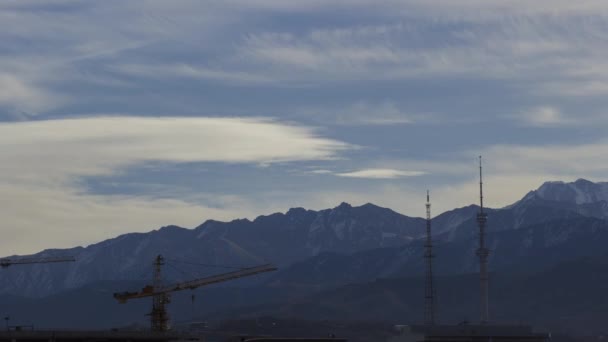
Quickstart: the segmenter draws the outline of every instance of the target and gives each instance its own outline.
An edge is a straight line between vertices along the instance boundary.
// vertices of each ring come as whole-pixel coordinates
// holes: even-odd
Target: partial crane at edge
[[[36,264],[43,263],[47,263],[70,262],[75,262],[76,260],[74,257],[70,256],[64,257],[55,257],[33,258],[34,257],[26,258],[6,258],[0,259],[0,267],[6,268],[12,265]]]

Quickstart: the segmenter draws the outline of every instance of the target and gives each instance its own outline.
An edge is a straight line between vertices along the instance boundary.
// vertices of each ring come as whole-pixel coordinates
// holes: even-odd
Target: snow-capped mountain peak
[[[593,203],[601,201],[608,201],[608,183],[604,182],[595,183],[582,178],[572,182],[567,183],[563,182],[547,182],[537,189],[528,194],[525,199],[531,196],[535,196],[541,199],[545,200],[570,203],[579,205],[584,204]]]

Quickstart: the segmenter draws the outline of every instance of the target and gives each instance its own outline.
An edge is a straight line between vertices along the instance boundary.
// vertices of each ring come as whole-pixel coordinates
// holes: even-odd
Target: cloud
[[[603,75],[599,73],[585,79],[583,78],[557,80],[544,83],[536,92],[542,95],[556,95],[572,97],[584,97],[582,98],[605,96],[608,92],[608,75]]]
[[[538,145],[498,144],[473,150],[463,151],[449,157],[440,162],[426,164],[428,173],[440,177],[449,177],[449,181],[434,181],[433,193],[441,197],[441,201],[450,205],[441,204],[443,210],[456,205],[464,206],[475,202],[477,197],[476,192],[478,186],[477,161],[476,155],[482,154],[484,159],[484,198],[490,207],[501,207],[509,205],[522,198],[527,192],[540,186],[543,182],[555,180],[568,181],[584,178],[595,181],[605,181],[608,170],[608,156],[604,153],[608,147],[608,141],[604,139],[592,143],[576,144],[567,143],[547,145]],[[416,161],[405,161],[416,167]],[[458,173],[451,173],[454,169]]]
[[[191,53],[199,56],[208,50],[192,47],[198,44],[205,46],[208,40],[216,39],[217,34],[231,25],[232,17],[231,10],[222,6],[187,1],[174,4],[152,1],[114,3],[110,2],[98,3],[56,0],[42,3],[34,1],[4,2],[0,3],[0,37],[4,47],[0,60],[3,72],[0,76],[0,88],[2,92],[19,91],[19,96],[10,100],[0,99],[0,105],[7,104],[20,110],[43,112],[53,110],[79,101],[83,94],[99,98],[103,96],[119,96],[112,87],[123,84],[124,75],[112,71],[111,64],[128,65],[139,63],[149,64],[153,67],[161,60],[170,60],[169,66],[181,61],[167,58],[169,49],[167,45],[182,42]],[[219,70],[207,71],[209,77],[217,79]],[[233,76],[229,70],[221,77],[234,78],[242,75]],[[11,87],[6,85],[9,81],[15,86]],[[199,74],[204,74],[206,70],[199,70]],[[220,44],[211,44],[215,48]]]
[[[275,82],[276,81],[265,76],[245,71],[215,69],[183,63],[177,64],[160,64],[156,65],[148,64],[139,64],[116,65],[110,68],[123,74],[163,80],[175,78],[180,79],[210,80],[228,83],[241,84],[266,84]]]
[[[333,174],[333,171],[324,169],[318,169],[314,170],[308,171],[308,173],[313,174]]]
[[[21,95],[12,100],[0,99],[12,108],[35,113],[55,109],[90,96],[114,99],[127,96],[113,88],[126,80],[133,81],[134,89],[150,87],[149,79],[158,80],[157,87],[175,80],[203,80],[232,85],[314,85],[327,82],[453,78],[498,79],[524,83],[532,92],[575,96],[600,96],[606,94],[608,81],[603,40],[608,6],[599,2],[538,1],[533,3],[516,1],[385,1],[310,1],[293,3],[271,0],[250,1],[232,0],[201,3],[194,1],[166,2],[153,1],[93,4],[74,1],[55,1],[50,4],[41,4],[34,1],[12,2],[0,5],[0,38],[7,47],[0,60],[5,70],[10,70],[11,82]],[[357,19],[339,25],[331,21],[307,22],[301,25],[257,25],[285,12],[297,15],[329,12],[348,7]],[[367,120],[367,124],[390,124],[417,121],[406,113]],[[68,88],[85,89],[82,85],[98,86],[82,98]],[[581,68],[593,71],[581,76]]]
[[[540,15],[566,16],[571,15],[590,15],[608,12],[608,5],[601,1],[587,1],[579,3],[575,3],[565,0],[541,0],[532,2],[523,0],[498,0],[494,1],[472,0],[461,0],[457,1],[443,0],[409,0],[407,1],[391,1],[392,4],[402,4],[396,9],[401,13],[408,11],[417,15],[432,16],[438,16],[450,18],[465,18],[469,20],[473,20],[486,21],[507,16]]]
[[[375,66],[374,70],[377,74],[376,78],[382,79],[386,77],[387,68],[400,64],[403,57],[392,38],[403,30],[401,25],[394,26],[381,26],[328,30],[313,30],[306,34],[296,35],[286,32],[249,34],[238,52],[241,60],[260,65],[267,65],[267,72],[282,73],[281,79],[292,79],[297,78],[303,80],[313,79],[319,81],[319,72],[326,72],[328,77],[332,79],[373,79],[369,71],[370,66]]]
[[[387,169],[374,168],[372,169],[365,169],[348,172],[340,173],[335,173],[336,176],[343,177],[356,178],[379,179],[392,179],[406,177],[411,177],[423,175],[425,174],[425,172],[419,171],[407,171],[403,170]]]
[[[350,148],[348,144],[319,137],[308,127],[283,124],[270,119],[248,118],[214,118],[210,117],[194,118],[167,117],[155,118],[133,117],[92,117],[88,118],[19,122],[0,124],[0,144],[13,147],[0,152],[2,163],[16,175],[23,175],[23,171],[36,170],[36,166],[43,166],[45,175],[94,175],[111,173],[118,168],[148,161],[186,162],[271,163],[304,160],[318,160],[335,158],[337,152]]]
[[[608,11],[608,5],[600,1],[588,1],[577,3],[566,0],[540,0],[532,2],[523,0],[496,0],[491,2],[480,0],[461,0],[457,1],[443,0],[384,0],[380,1],[360,0],[334,0],[330,1],[318,0],[312,0],[300,2],[291,2],[279,0],[226,0],[222,2],[235,9],[245,9],[249,11],[273,11],[293,13],[298,12],[316,12],[345,9],[367,13],[374,13],[378,12],[395,15],[429,16],[436,17],[441,16],[451,18],[456,17],[460,18],[464,17],[479,20],[501,16],[510,15],[576,14],[590,14]]]
[[[4,107],[11,111],[12,115],[29,116],[37,113],[38,111],[59,105],[63,101],[62,97],[44,88],[20,78],[14,75],[0,72],[0,108]]]
[[[507,205],[546,179],[603,178],[608,161],[602,156],[608,145],[604,140],[591,144],[567,144],[551,146],[550,136],[536,136],[534,141],[547,140],[545,146],[507,145],[478,147],[448,124],[465,121],[485,108],[479,87],[500,87],[499,97],[521,109],[520,100],[531,108],[510,120],[534,127],[559,127],[565,130],[580,122],[605,122],[602,102],[608,91],[605,33],[608,28],[608,2],[592,1],[580,3],[567,0],[476,0],[298,1],[268,0],[87,2],[64,0],[45,2],[24,0],[0,3],[0,39],[4,44],[0,62],[0,110],[23,120],[36,114],[54,116],[91,111],[174,112],[189,113],[200,108],[213,112],[257,115],[277,110],[295,121],[309,116],[313,122],[336,126],[335,134],[378,144],[354,157],[368,160],[370,149],[385,159],[397,148],[405,151],[412,146],[396,146],[374,135],[388,127],[345,127],[403,125],[403,134],[422,135],[416,124],[429,120],[424,112],[447,112],[439,121],[441,139],[433,139],[427,159],[381,162],[361,170],[360,159],[332,165],[352,145],[320,136],[310,127],[257,118],[165,118],[109,117],[0,124],[0,186],[6,200],[0,212],[15,239],[0,245],[8,253],[94,241],[125,231],[143,231],[162,224],[194,225],[206,217],[233,218],[285,209],[286,204],[329,207],[343,201],[376,202],[415,215],[422,207],[418,197],[428,186],[433,190],[437,211],[471,203],[476,199],[475,155],[487,156],[488,202],[495,206]],[[81,183],[83,177],[114,176],[148,162],[173,163],[244,163],[264,166],[311,160],[326,160],[312,173],[359,178],[358,185],[373,183],[373,189],[344,190],[319,188],[312,178],[341,183],[346,179],[309,177],[311,192],[305,195],[292,190],[279,200],[241,193],[216,203],[209,199],[220,194],[172,195],[162,199],[139,196],[104,196],[88,193]],[[425,170],[429,184],[394,185],[413,172],[403,170]],[[450,107],[461,96],[466,108]],[[287,86],[307,86],[301,93]],[[343,13],[339,21],[331,20],[333,13]],[[387,180],[367,183],[363,178]],[[491,137],[489,145],[496,141],[502,137]]]
[[[547,180],[574,180],[581,177],[602,180],[608,170],[607,141],[598,141],[592,144],[541,146],[511,145],[496,145],[473,151],[464,151],[436,160],[404,160],[393,164],[426,171],[408,171],[405,167],[371,168],[342,172],[319,168],[310,172],[362,179],[385,179],[387,182],[373,182],[356,189],[345,190],[312,188],[293,197],[293,190],[281,195],[275,188],[263,194],[236,196],[201,194],[155,198],[133,195],[103,195],[88,193],[77,180],[83,176],[114,175],[130,165],[153,160],[171,163],[190,161],[242,163],[277,162],[335,158],[349,145],[318,137],[311,128],[287,125],[269,119],[211,118],[171,118],[103,117],[83,119],[0,124],[0,142],[5,148],[0,151],[0,188],[6,200],[0,208],[5,224],[2,233],[15,237],[0,244],[6,254],[31,252],[48,247],[66,247],[98,241],[124,232],[149,230],[160,225],[173,224],[191,227],[208,218],[227,219],[285,210],[292,206],[320,209],[333,206],[344,200],[357,205],[372,202],[414,216],[422,216],[425,189],[430,188],[433,194],[434,215],[458,206],[463,206],[477,202],[477,154],[484,154],[486,197],[488,206],[501,207],[512,203]],[[424,175],[425,183],[394,181],[400,178]],[[238,139],[253,149],[232,143]]]
[[[239,64],[285,82],[341,82],[435,79],[478,79],[507,81],[532,93],[574,96],[598,96],[605,93],[608,76],[608,68],[604,60],[603,33],[608,27],[608,22],[601,12],[592,18],[565,13],[553,16],[522,12],[512,17],[502,13],[479,21],[466,17],[458,17],[411,21],[401,19],[391,20],[392,24],[356,25],[339,28],[313,28],[303,32],[282,31],[254,33],[247,35],[237,52]],[[475,2],[481,8],[496,8]],[[506,3],[501,3],[505,8],[514,9]],[[428,8],[443,12],[437,6]]]
[[[370,202],[391,208],[405,214],[413,216],[423,216],[425,194],[426,188],[432,190],[433,214],[437,215],[447,210],[479,203],[478,155],[482,154],[484,159],[484,201],[487,206],[495,208],[505,207],[517,201],[530,191],[537,188],[546,181],[555,181],[559,180],[569,182],[582,178],[594,181],[607,181],[608,165],[608,157],[605,152],[608,148],[608,141],[604,139],[592,143],[580,144],[560,144],[536,146],[532,145],[503,145],[481,146],[476,149],[461,151],[450,155],[429,157],[429,159],[411,159],[382,162],[387,165],[403,165],[413,169],[425,170],[428,176],[421,182],[383,182],[352,189],[318,191],[303,198],[302,203],[310,203],[311,207],[318,208],[342,201],[346,201],[352,204],[362,204]]]
[[[560,110],[554,107],[548,106],[544,106],[540,107],[534,108],[533,109],[519,114],[514,117],[524,124],[529,126],[546,127],[557,126],[567,124],[571,124],[575,123],[575,121],[563,115]]]
[[[320,137],[309,127],[282,123],[274,120],[261,118],[190,118],[168,117],[153,118],[133,117],[91,117],[87,118],[0,123],[0,188],[6,200],[0,208],[6,233],[14,237],[0,242],[3,253],[32,252],[38,247],[63,247],[94,242],[120,233],[147,230],[162,224],[178,224],[191,226],[206,218],[234,218],[254,213],[256,204],[236,197],[218,195],[210,196],[215,200],[198,202],[187,196],[161,199],[135,195],[107,196],[89,193],[80,181],[84,177],[116,175],[129,167],[152,161],[166,163],[185,163],[190,162],[267,164],[314,160],[328,160],[336,157],[351,146],[342,142]],[[45,236],[35,241],[35,236]]]
[[[222,202],[222,207],[175,198],[152,198],[134,195],[98,195],[87,193],[75,184],[62,184],[41,186],[36,184],[10,184],[2,181],[0,188],[5,199],[0,210],[4,224],[1,233],[8,238],[0,242],[3,255],[34,253],[47,248],[67,248],[94,243],[129,232],[145,232],[167,225],[178,225],[184,227],[194,227],[207,219],[231,220],[237,217],[251,217],[260,211],[253,203],[243,200],[234,199]]]
[[[337,107],[328,107],[318,108],[306,107],[292,110],[293,116],[309,119],[327,124],[332,124],[348,126],[373,126],[396,125],[410,124],[419,121],[428,121],[429,114],[424,115],[420,114],[410,114],[399,108],[397,104],[391,101],[385,101],[378,103],[372,103],[360,101],[350,105]]]
[[[483,154],[491,159],[492,170],[506,174],[524,172],[550,176],[576,179],[581,177],[594,179],[603,178],[605,173],[608,169],[608,157],[604,152],[608,147],[608,141],[600,140],[594,143],[582,144],[560,144],[541,146],[511,145],[497,145],[484,149]]]

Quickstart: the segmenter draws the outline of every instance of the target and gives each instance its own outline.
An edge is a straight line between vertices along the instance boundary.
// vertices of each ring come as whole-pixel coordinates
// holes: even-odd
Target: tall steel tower
[[[484,212],[483,199],[482,163],[482,158],[480,155],[479,160],[479,174],[480,180],[479,184],[480,188],[480,210],[477,216],[477,220],[479,227],[479,247],[476,253],[480,261],[480,300],[481,322],[483,324],[489,322],[488,292],[488,283],[487,264],[489,252],[485,245],[485,228],[487,220],[487,214]]]
[[[433,277],[433,269],[432,260],[434,256],[432,250],[431,227],[431,208],[429,191],[427,189],[426,216],[426,230],[425,257],[427,266],[425,284],[425,323],[427,326],[431,326],[435,324],[435,305]]]

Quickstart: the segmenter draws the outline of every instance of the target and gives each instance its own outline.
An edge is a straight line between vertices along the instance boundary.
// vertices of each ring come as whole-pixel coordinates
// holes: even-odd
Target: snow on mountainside
[[[116,280],[138,280],[144,282],[150,279],[152,261],[157,254],[163,254],[166,258],[204,264],[249,266],[269,262],[283,267],[326,251],[349,253],[383,247],[399,246],[421,236],[424,231],[424,220],[420,218],[411,218],[371,204],[355,207],[343,203],[336,208],[318,211],[296,208],[284,213],[261,216],[252,221],[242,219],[229,222],[207,221],[195,229],[187,229],[175,226],[169,226],[146,233],[127,234],[83,248],[45,251],[35,256],[72,255],[78,260],[74,263],[13,266],[3,270],[0,279],[0,293],[39,297],[99,281]],[[197,277],[226,270],[209,268],[205,270],[198,269]],[[181,276],[167,273],[168,278]]]
[[[508,207],[515,210],[520,210],[534,206],[549,208],[576,213],[583,216],[608,219],[608,182],[602,182],[594,183],[584,179],[578,179],[577,181],[568,183],[562,182],[546,182],[536,190],[530,192],[521,200]]]
[[[608,183],[595,183],[582,179],[572,183],[556,182],[546,182],[536,190],[531,191],[520,200],[513,204],[500,209],[487,209],[488,217],[487,230],[491,232],[518,229],[548,221],[563,220],[588,217],[603,219],[608,219]],[[444,241],[450,241],[473,238],[478,235],[475,213],[479,208],[471,205],[465,217],[469,217],[458,225],[442,234],[440,228],[437,239]]]
[[[570,203],[579,205],[593,203],[603,201],[608,201],[608,182],[600,182],[596,183],[583,179],[579,179],[574,182],[566,183],[560,181],[546,182],[540,187],[538,189],[527,194],[522,201],[526,201],[532,197],[536,197],[544,200]]]
[[[544,222],[519,229],[490,232],[487,237],[487,242],[490,249],[489,267],[492,272],[532,273],[551,268],[558,263],[585,257],[605,256],[605,247],[608,243],[608,221],[585,217],[575,217]],[[348,284],[365,282],[380,278],[423,276],[425,270],[423,241],[418,241],[404,247],[383,248],[346,255],[331,253],[325,253],[295,264],[272,275],[267,285],[279,287],[290,286],[313,289],[325,289]],[[439,276],[474,273],[478,271],[479,264],[475,254],[479,242],[475,239],[463,239],[435,245],[434,273]]]
[[[539,190],[533,191],[520,201],[503,209],[488,209],[488,233],[487,242],[490,248],[490,268],[495,269],[509,269],[522,272],[526,270],[532,271],[549,267],[560,261],[592,255],[602,255],[608,240],[608,224],[605,213],[606,202],[601,198],[602,188],[587,181],[580,180],[574,183],[545,183]],[[323,288],[399,275],[410,276],[422,273],[424,269],[422,241],[414,241],[407,246],[364,251],[349,255],[326,253],[299,263],[277,273],[270,279],[269,284],[276,286],[304,286],[310,288]],[[452,274],[475,272],[478,267],[476,255],[478,230],[475,218],[478,206],[470,206],[444,213],[433,220],[433,229],[436,233],[436,259],[435,269],[438,274]],[[566,189],[579,189],[565,197]],[[578,204],[572,199],[578,199],[582,203]]]
[[[603,219],[608,219],[608,183],[595,183],[582,179],[572,183],[558,182],[546,182],[536,190],[531,191],[520,200],[513,204],[500,209],[487,208],[488,218],[487,231],[492,232],[517,229],[556,219],[571,219],[579,217],[591,217]],[[472,238],[477,235],[477,223],[475,218],[479,207],[475,205],[466,207],[447,212],[435,218],[433,227],[434,233],[440,241],[451,241]]]

